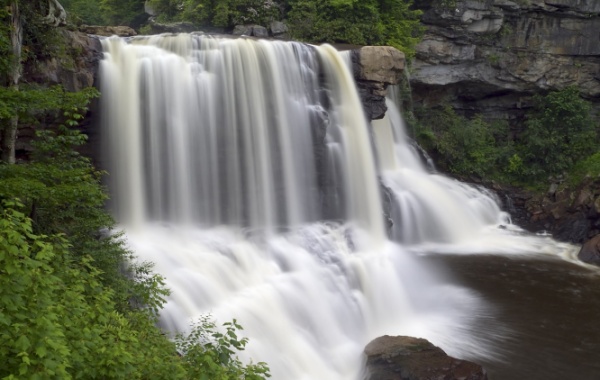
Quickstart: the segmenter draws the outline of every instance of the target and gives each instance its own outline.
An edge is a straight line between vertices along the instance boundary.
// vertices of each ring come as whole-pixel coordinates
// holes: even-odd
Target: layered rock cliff
[[[442,0],[420,0],[415,3],[424,10],[423,21],[427,28],[426,34],[417,48],[417,54],[411,69],[411,82],[415,104],[427,107],[435,106],[445,102],[466,115],[481,114],[488,119],[504,119],[518,125],[530,105],[533,94],[575,85],[579,87],[583,96],[595,103],[595,112],[600,114],[600,2],[593,0]]]

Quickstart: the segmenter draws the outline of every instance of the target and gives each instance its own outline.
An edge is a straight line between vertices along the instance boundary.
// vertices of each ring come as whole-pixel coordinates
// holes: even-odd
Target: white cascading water
[[[362,349],[372,339],[383,334],[425,337],[452,354],[464,357],[493,355],[481,335],[472,334],[491,311],[473,292],[437,281],[442,274],[424,265],[417,255],[428,244],[440,251],[461,242],[505,240],[510,231],[495,228],[508,220],[488,194],[441,176],[427,173],[403,136],[400,116],[391,103],[389,117],[374,124],[375,145],[371,139],[354,84],[342,57],[330,46],[314,47],[296,43],[217,38],[185,34],[128,39],[103,39],[105,58],[101,64],[103,131],[112,198],[111,206],[139,260],[155,262],[155,270],[164,276],[172,293],[161,315],[162,325],[170,331],[184,331],[201,315],[211,314],[219,323],[237,318],[250,342],[244,354],[247,359],[267,362],[275,379],[359,379],[363,370]],[[393,222],[391,233],[394,243],[386,238],[380,181],[385,185]],[[527,238],[515,243],[521,251]],[[505,251],[515,251],[514,245],[505,245]]]
[[[402,117],[392,101],[387,99],[388,112],[383,119],[372,122],[383,181],[391,195],[391,219],[400,227],[392,229],[392,236],[395,240],[408,244],[420,243],[430,241],[453,243],[469,240],[481,233],[482,226],[506,225],[510,223],[509,216],[501,211],[492,194],[483,189],[478,189],[442,175],[428,173],[418,154],[406,137]],[[389,145],[388,141],[396,141]]]

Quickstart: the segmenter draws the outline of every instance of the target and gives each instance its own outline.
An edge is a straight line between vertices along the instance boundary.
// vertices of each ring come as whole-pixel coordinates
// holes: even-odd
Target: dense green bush
[[[219,333],[214,323],[207,319],[202,320],[186,338],[180,337],[175,344],[168,340],[154,324],[156,315],[149,309],[119,311],[114,301],[114,293],[99,280],[101,274],[90,257],[74,259],[69,241],[64,235],[40,235],[35,233],[31,220],[20,210],[24,206],[18,202],[4,201],[0,208],[0,287],[3,291],[0,300],[0,377],[4,379],[173,379],[238,379],[259,380],[269,376],[269,371],[264,363],[244,365],[235,357],[236,351],[243,350],[247,340],[237,338],[236,330],[241,327],[234,322],[226,324],[226,333]],[[185,355],[177,355],[177,349]]]
[[[426,113],[422,110],[417,111],[418,123],[418,132],[417,139],[427,150],[432,151],[443,167],[450,172],[462,176],[475,176],[479,178],[498,178],[503,175],[513,151],[513,146],[508,136],[508,125],[504,122],[488,123],[478,116],[470,119],[457,115],[451,107],[447,105],[437,110],[430,110]]]
[[[100,0],[100,7],[104,21],[110,25],[125,25],[133,27],[138,27],[145,22],[148,16],[145,14],[144,5],[145,0]]]
[[[163,21],[188,21],[200,26],[215,26],[230,29],[239,24],[257,24],[268,26],[271,21],[282,20],[287,21],[292,38],[312,42],[347,43],[362,45],[388,45],[395,46],[410,56],[414,54],[414,47],[421,37],[423,30],[419,20],[421,12],[412,8],[412,1],[400,0],[291,0],[287,1],[259,0],[151,0],[150,4],[159,14],[159,19]]]
[[[161,277],[152,273],[150,265],[131,263],[132,256],[118,235],[104,232],[113,228],[113,221],[103,208],[106,195],[100,181],[101,172],[95,170],[89,160],[72,149],[86,140],[78,131],[62,126],[57,131],[41,133],[32,162],[15,165],[0,165],[0,287],[0,363],[0,378],[15,379],[67,379],[74,378],[97,379],[263,379],[269,376],[268,367],[263,363],[244,365],[234,355],[245,347],[246,340],[236,335],[237,324],[226,324],[224,333],[220,333],[213,322],[203,319],[189,335],[172,343],[156,326],[157,316],[167,294]]]
[[[423,31],[420,21],[421,12],[411,8],[413,1],[389,0],[327,0],[323,1],[309,0],[289,0],[289,11],[286,15],[293,38],[315,42],[339,42],[363,45],[392,45],[410,56],[414,55],[414,48],[421,36]]]
[[[68,22],[76,24],[97,25],[104,25],[107,21],[104,16],[100,0],[61,0],[61,3],[67,12],[68,16]]]
[[[520,138],[520,146],[519,153],[523,160],[524,166],[523,174],[530,177],[539,178],[563,173],[570,170],[576,162],[592,154],[597,148],[598,139],[597,132],[597,125],[591,117],[591,108],[588,102],[580,98],[578,89],[574,87],[568,87],[563,90],[552,92],[545,96],[535,96],[534,101],[534,108],[527,118],[525,131]]]
[[[523,132],[512,138],[506,123],[489,123],[476,116],[470,120],[457,114],[448,106],[435,110],[417,110],[418,127],[417,140],[439,160],[442,167],[451,172],[461,176],[476,176],[482,178],[532,185],[536,182],[548,177],[573,171],[573,176],[580,177],[585,173],[597,171],[598,161],[597,154],[598,134],[597,125],[591,117],[591,109],[589,103],[581,98],[577,89],[571,86],[560,91],[551,92],[545,96],[538,95],[534,97],[534,106],[527,116]]]

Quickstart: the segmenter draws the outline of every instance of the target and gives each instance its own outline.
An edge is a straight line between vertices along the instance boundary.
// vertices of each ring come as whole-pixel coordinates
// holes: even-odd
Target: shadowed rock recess
[[[563,88],[570,85],[576,85],[584,97],[594,102],[595,113],[600,111],[600,2],[593,0],[458,0],[454,2],[446,2],[444,7],[440,1],[422,0],[415,3],[424,10],[423,22],[427,27],[427,31],[421,43],[417,47],[416,59],[413,65],[411,81],[415,103],[428,107],[447,102],[466,115],[481,113],[485,118],[521,121],[525,112],[531,105],[531,96],[536,93]]]
[[[387,335],[375,339],[366,346],[365,353],[367,360],[367,380],[480,380],[488,380],[486,372],[481,366],[471,362],[450,357],[442,350],[424,339],[402,336],[392,337]]]

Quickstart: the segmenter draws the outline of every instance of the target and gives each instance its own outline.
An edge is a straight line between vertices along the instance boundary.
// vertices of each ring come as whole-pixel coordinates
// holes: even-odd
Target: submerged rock
[[[487,380],[488,378],[485,370],[479,365],[469,361],[457,359],[449,356],[442,350],[424,339],[402,336],[382,336],[374,340],[367,345],[364,352],[367,357],[367,380],[481,380]]]

